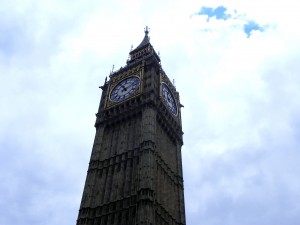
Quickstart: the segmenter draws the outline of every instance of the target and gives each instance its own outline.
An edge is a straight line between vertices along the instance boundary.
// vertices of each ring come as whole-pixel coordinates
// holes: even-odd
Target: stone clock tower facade
[[[112,72],[101,88],[102,94],[95,124],[96,132],[77,222],[77,225],[185,225],[185,216],[181,148],[183,144],[181,118],[181,105],[179,99],[179,94],[163,70],[161,66],[159,57],[150,43],[148,35],[148,29],[146,26],[144,39],[138,47],[131,51],[126,66],[115,72]]]

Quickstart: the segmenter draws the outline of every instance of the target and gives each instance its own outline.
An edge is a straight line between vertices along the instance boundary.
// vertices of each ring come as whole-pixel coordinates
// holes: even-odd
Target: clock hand
[[[166,99],[168,99],[168,95],[164,92],[163,94]]]
[[[122,92],[127,91],[127,88],[122,84],[119,85],[123,88],[122,91]]]
[[[167,99],[170,103],[171,101],[171,100],[169,96],[167,94]]]
[[[129,91],[130,91],[131,88],[132,90],[132,84],[129,83],[126,87],[126,85],[121,85],[122,89],[123,87],[122,92]]]

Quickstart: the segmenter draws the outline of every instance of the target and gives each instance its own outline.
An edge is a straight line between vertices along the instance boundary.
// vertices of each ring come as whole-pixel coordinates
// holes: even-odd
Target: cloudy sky
[[[0,221],[0,225],[52,225],[56,224],[73,225],[76,221],[95,131],[93,127],[101,93],[100,86],[115,64],[116,69],[125,65],[131,46],[135,47],[143,40],[143,29],[147,24],[150,28],[151,43],[160,54],[163,68],[170,78],[174,80],[184,106],[182,111],[184,136],[183,156],[187,225],[300,225],[300,55],[299,4],[294,0],[231,1],[227,0],[157,0],[149,1],[143,0],[111,1],[95,0],[50,0],[0,0],[0,7]]]

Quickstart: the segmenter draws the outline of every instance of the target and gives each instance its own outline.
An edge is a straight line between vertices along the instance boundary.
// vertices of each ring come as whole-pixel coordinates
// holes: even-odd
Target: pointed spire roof
[[[135,49],[130,52],[131,53],[133,53],[139,50],[148,45],[150,45],[150,39],[148,35],[149,33],[149,28],[147,25],[146,28],[144,30],[145,34],[144,38],[140,44]]]
[[[143,59],[146,57],[150,56],[154,56],[159,63],[160,61],[160,59],[150,42],[150,39],[148,35],[149,33],[149,29],[147,25],[145,29],[144,28],[145,35],[141,43],[134,49],[130,51],[129,55],[129,59],[127,60],[127,64],[133,63]]]
[[[146,26],[145,31],[145,36],[143,40],[139,46],[136,48],[140,48],[148,44],[150,44],[150,39],[148,35],[149,33],[149,32],[148,28],[149,30],[148,26]]]

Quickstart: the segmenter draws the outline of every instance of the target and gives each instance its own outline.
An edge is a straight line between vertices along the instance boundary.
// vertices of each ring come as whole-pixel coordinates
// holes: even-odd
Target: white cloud
[[[299,141],[299,93],[298,62],[300,50],[297,26],[298,13],[293,1],[262,1],[255,3],[248,1],[235,2],[223,0],[211,1],[166,1],[158,3],[143,1],[82,2],[46,1],[35,3],[28,1],[10,1],[0,7],[0,12],[5,12],[0,19],[2,27],[11,29],[10,37],[6,32],[12,52],[6,43],[0,42],[0,78],[2,86],[0,92],[0,117],[1,195],[0,209],[7,212],[0,219],[1,224],[54,224],[62,221],[66,224],[74,224],[76,219],[94,134],[93,125],[101,91],[96,87],[101,85],[114,64],[118,67],[124,66],[132,43],[136,47],[142,40],[144,26],[149,25],[152,45],[161,53],[162,65],[170,78],[174,79],[184,105],[182,110],[184,137],[183,152],[187,224],[236,224],[240,225],[287,224],[295,225],[299,220],[299,166],[297,162]],[[224,21],[211,19],[208,24],[204,17],[194,15],[203,6],[214,7],[225,6],[230,13],[237,9],[237,19]],[[244,20],[253,20],[262,25],[270,25],[264,32],[254,31],[249,39],[243,31]]]

